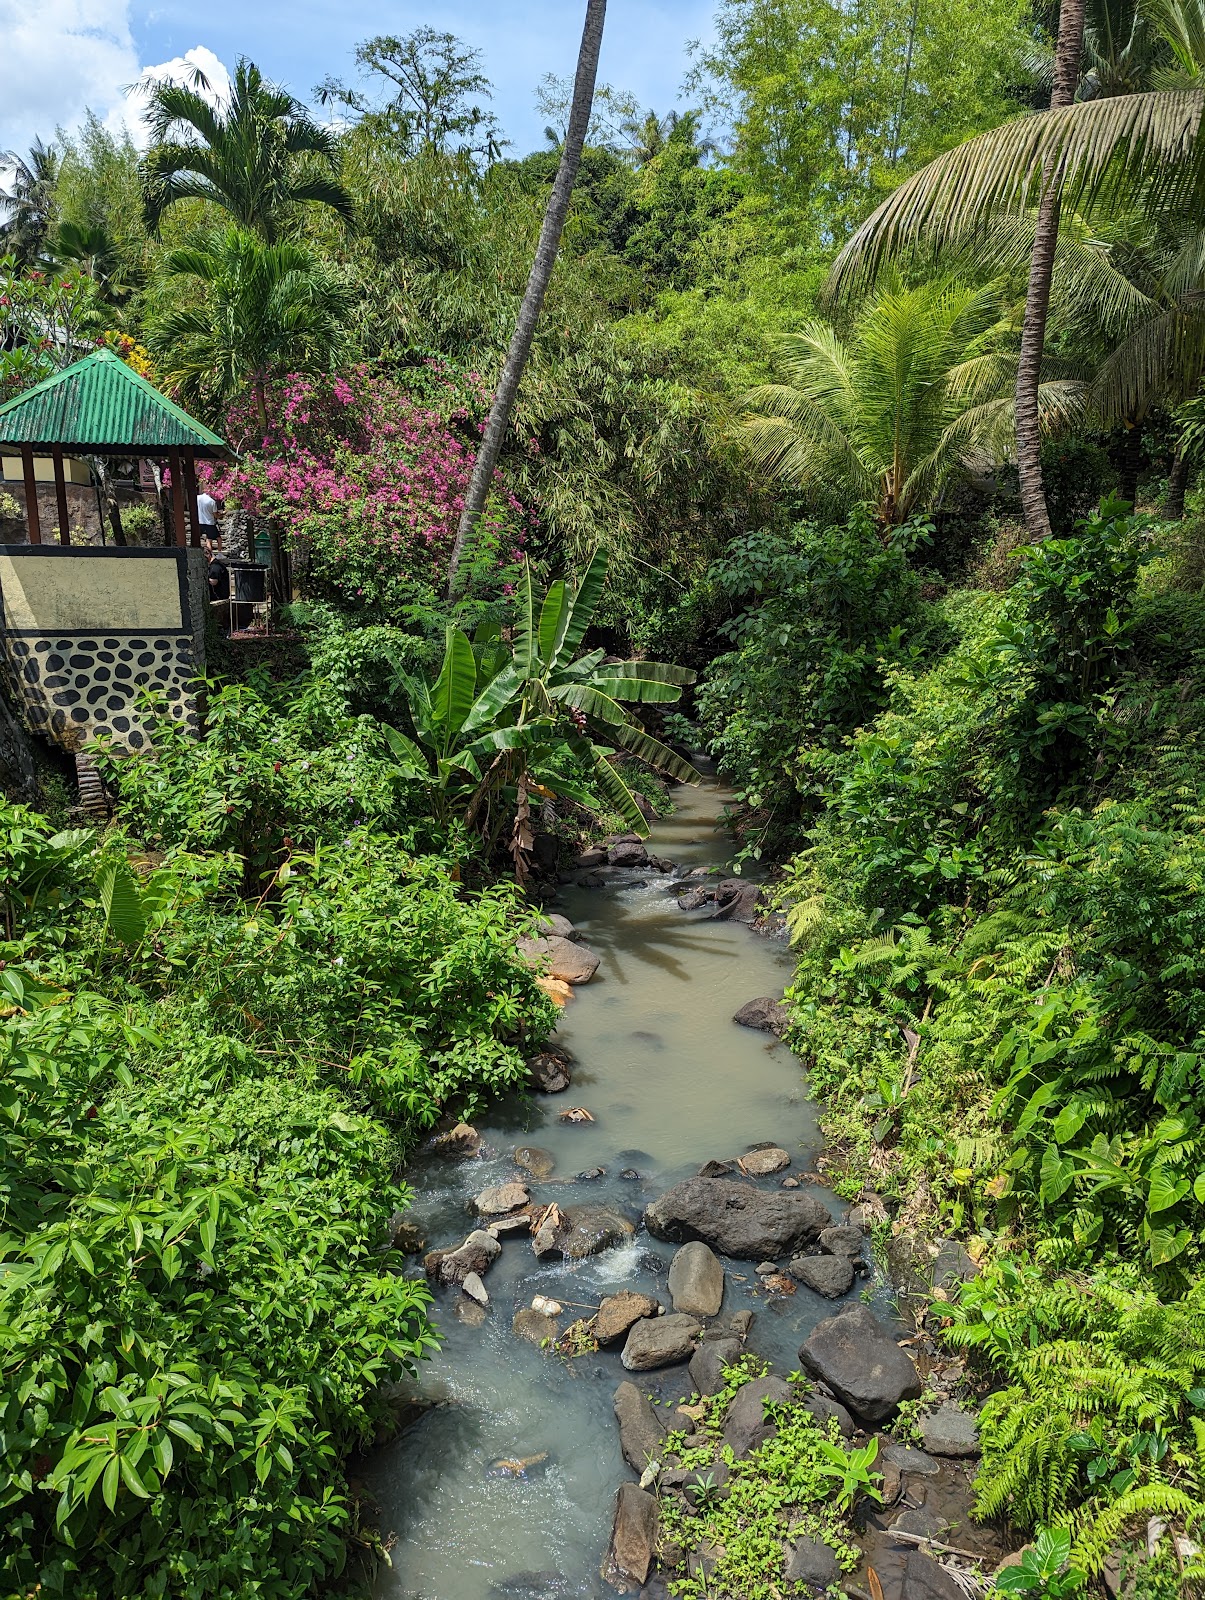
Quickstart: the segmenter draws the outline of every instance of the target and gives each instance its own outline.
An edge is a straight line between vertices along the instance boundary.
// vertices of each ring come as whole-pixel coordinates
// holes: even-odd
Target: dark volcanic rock
[[[620,1244],[633,1236],[636,1228],[627,1218],[605,1206],[588,1205],[565,1208],[564,1215],[568,1228],[561,1241],[562,1254],[571,1259],[580,1259]]]
[[[619,1426],[621,1451],[627,1464],[639,1475],[643,1474],[650,1461],[658,1457],[666,1431],[647,1396],[632,1381],[623,1381],[616,1390],[614,1397],[614,1410]]]
[[[864,1305],[856,1304],[818,1324],[800,1350],[800,1360],[805,1370],[822,1380],[862,1423],[880,1423],[893,1415],[901,1401],[920,1396],[922,1385],[914,1365],[883,1324]]]
[[[814,1240],[831,1219],[826,1207],[810,1193],[799,1191],[763,1191],[745,1183],[724,1179],[695,1177],[676,1186],[647,1208],[644,1223],[655,1238],[681,1243],[699,1238],[723,1255],[755,1261],[791,1254]]]
[[[789,1583],[806,1583],[819,1591],[838,1582],[842,1575],[841,1568],[833,1551],[824,1543],[808,1538],[801,1538],[795,1545],[789,1556],[784,1572],[785,1577]]]
[[[647,848],[641,843],[621,843],[613,846],[608,850],[608,863],[613,866],[632,867],[642,867],[648,864]]]
[[[572,1059],[565,1051],[549,1049],[529,1058],[527,1065],[533,1084],[537,1091],[545,1093],[557,1093],[567,1089],[571,1081],[571,1069]]]
[[[773,997],[760,997],[744,1003],[735,1014],[733,1020],[743,1026],[772,1033],[779,1037],[785,1033],[789,1023],[789,1013],[781,1001]]]
[[[646,1581],[656,1546],[658,1519],[658,1504],[653,1496],[632,1483],[625,1483],[618,1489],[606,1574],[615,1587],[623,1588],[628,1583],[642,1584]]]
[[[836,1417],[839,1430],[844,1438],[850,1438],[854,1434],[856,1426],[848,1411],[836,1401],[822,1394],[814,1393],[803,1402],[803,1406],[824,1427],[830,1418]]]
[[[819,1255],[798,1257],[791,1260],[789,1270],[793,1276],[826,1298],[836,1299],[848,1292],[852,1286],[854,1278],[853,1265],[847,1256]]]
[[[923,1443],[927,1452],[932,1455],[958,1458],[979,1455],[979,1442],[976,1418],[957,1403],[947,1403],[932,1414],[921,1418],[919,1425]]]
[[[709,1317],[718,1315],[723,1301],[725,1282],[723,1267],[707,1244],[697,1240],[681,1246],[673,1258],[668,1275],[668,1286],[674,1311]]]
[[[724,1386],[724,1369],[738,1359],[743,1349],[741,1340],[734,1335],[702,1343],[690,1361],[689,1374],[696,1391],[703,1396],[718,1393]]]
[[[833,1255],[843,1255],[852,1258],[861,1257],[865,1237],[860,1229],[849,1224],[831,1226],[821,1231],[819,1238],[820,1248]]]
[[[502,1250],[498,1240],[482,1229],[471,1232],[462,1245],[453,1250],[437,1250],[429,1253],[424,1260],[424,1268],[428,1277],[434,1281],[448,1286],[461,1284],[470,1273],[483,1273]]]
[[[784,1380],[774,1377],[764,1377],[743,1385],[737,1392],[729,1407],[724,1424],[724,1440],[732,1449],[735,1457],[742,1457],[758,1446],[775,1431],[775,1425],[766,1418],[764,1402],[769,1401],[778,1404],[789,1404],[793,1398],[791,1389]]]

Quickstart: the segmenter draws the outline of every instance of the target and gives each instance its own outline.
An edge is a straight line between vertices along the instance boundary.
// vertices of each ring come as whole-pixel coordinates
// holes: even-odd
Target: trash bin
[[[263,609],[267,591],[267,568],[257,563],[230,561],[228,565],[231,579],[230,606],[230,624],[232,632],[241,632],[250,626],[258,610]]]

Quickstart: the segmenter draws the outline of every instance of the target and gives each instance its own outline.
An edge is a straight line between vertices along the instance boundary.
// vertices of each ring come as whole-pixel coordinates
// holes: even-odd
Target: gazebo
[[[223,440],[180,408],[111,351],[104,348],[76,362],[0,407],[0,453],[17,452],[22,460],[29,544],[43,543],[33,460],[49,456],[53,464],[60,544],[70,544],[64,457],[82,455],[167,460],[170,468],[175,542],[179,547],[189,543],[186,512],[193,546],[200,543],[195,463],[199,459],[219,459],[231,454]]]
[[[29,543],[0,545],[0,677],[27,727],[75,756],[85,803],[102,798],[87,746],[99,736],[116,749],[144,749],[150,738],[147,691],[162,712],[190,724],[196,720],[195,686],[205,667],[205,629],[209,595],[206,557],[200,549],[195,463],[229,455],[225,443],[107,350],[100,349],[0,407],[0,454],[21,455]],[[80,455],[164,460],[170,464],[174,543],[134,547],[71,544],[64,459]],[[58,542],[43,541],[33,460],[48,455],[53,463],[58,516]]]

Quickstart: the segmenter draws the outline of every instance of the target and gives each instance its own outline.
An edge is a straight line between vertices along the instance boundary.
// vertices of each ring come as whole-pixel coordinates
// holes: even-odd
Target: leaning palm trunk
[[[1015,391],[1016,448],[1022,513],[1031,539],[1049,538],[1051,530],[1041,468],[1041,430],[1039,416],[1039,385],[1061,212],[1059,185],[1051,163],[1045,174],[1032,251]],[[1084,0],[1062,0],[1051,103],[1052,111],[1070,105],[1075,98],[1084,33]]]
[[[588,0],[569,122],[532,269],[469,486],[449,561],[447,595],[452,597],[462,556],[482,513],[558,253],[591,114],[607,0]]]

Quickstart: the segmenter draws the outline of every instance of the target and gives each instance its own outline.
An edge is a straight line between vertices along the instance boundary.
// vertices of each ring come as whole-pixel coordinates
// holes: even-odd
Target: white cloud
[[[231,87],[229,74],[224,64],[214,52],[203,46],[196,46],[169,61],[143,69],[127,97],[124,108],[112,114],[110,120],[126,122],[136,143],[143,146],[146,142],[146,130],[142,122],[150,85],[160,82],[174,82],[197,90],[216,105],[224,104],[229,100]]]
[[[193,85],[196,70],[204,75],[215,103],[228,98],[230,81],[224,64],[209,48],[198,45],[168,62],[141,67],[129,23],[129,0],[0,0],[0,52],[3,86],[0,95],[0,151],[11,148],[23,154],[36,136],[49,143],[59,126],[71,131],[90,109],[115,133],[127,125],[137,145],[147,143],[142,119],[148,82],[170,80]]]
[[[3,93],[0,99],[0,148],[26,149],[36,135],[48,142],[59,125],[69,127],[77,123],[89,107],[105,118],[124,101],[123,86],[138,77],[139,63],[130,29],[128,0],[0,0],[0,48],[3,54]]]

